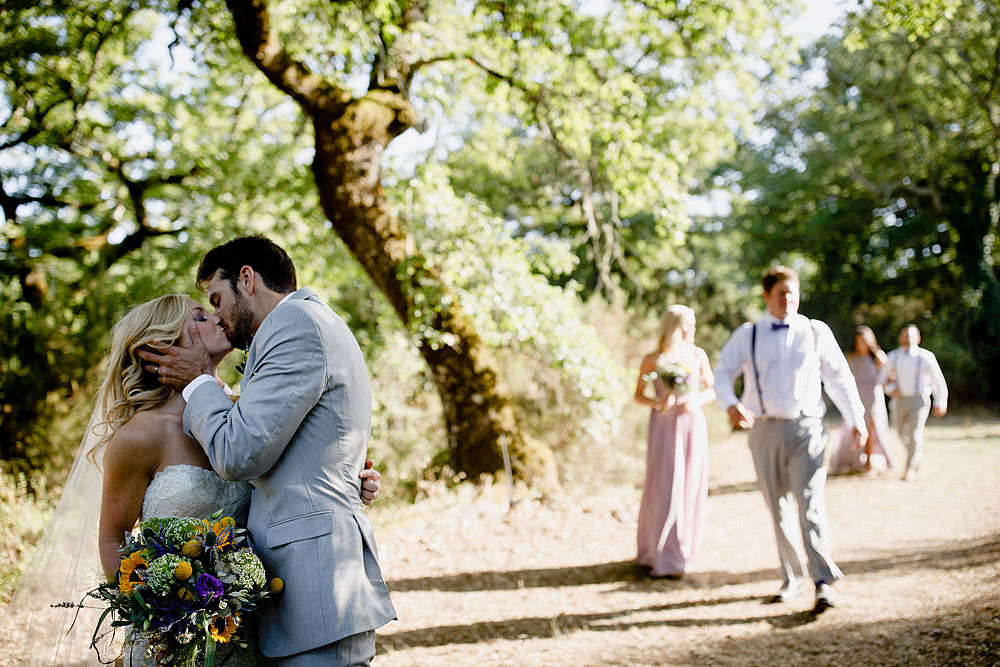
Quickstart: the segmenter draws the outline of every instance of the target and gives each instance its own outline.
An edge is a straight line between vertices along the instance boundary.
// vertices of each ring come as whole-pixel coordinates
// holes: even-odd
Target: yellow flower
[[[174,574],[175,579],[179,581],[185,581],[189,579],[193,572],[193,569],[190,563],[186,561],[182,561],[175,567]]]
[[[141,579],[133,581],[130,577],[129,579],[120,579],[119,588],[122,593],[126,595],[131,595],[135,587],[140,586],[145,584]]]
[[[127,557],[122,559],[120,563],[119,590],[126,595],[131,595],[134,586],[143,585],[142,571],[136,568],[145,568],[147,561],[142,551],[137,551]]]
[[[191,558],[196,558],[201,555],[202,547],[200,543],[196,540],[191,540],[184,543],[181,549],[181,554],[186,557]]]
[[[193,594],[185,587],[181,587],[177,592],[177,598],[188,601],[193,599]]]
[[[127,557],[122,559],[120,563],[120,572],[124,575],[131,575],[137,567],[141,566],[145,567],[148,563],[142,551],[137,551]]]
[[[209,626],[209,632],[211,636],[216,642],[223,643],[228,643],[234,636],[239,620],[239,614],[235,617],[231,616],[223,617],[216,617]],[[220,621],[224,623],[224,627],[219,628]]]
[[[235,520],[231,517],[223,517],[211,526],[211,530],[216,534],[217,538],[216,547],[220,550],[229,545],[230,545],[235,535]]]
[[[270,591],[274,593],[278,593],[282,591],[284,587],[283,579],[276,577],[271,579],[268,586]]]

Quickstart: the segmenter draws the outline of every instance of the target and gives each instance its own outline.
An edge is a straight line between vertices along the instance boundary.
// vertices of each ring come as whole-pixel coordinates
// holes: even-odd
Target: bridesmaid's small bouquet
[[[221,511],[207,521],[195,518],[149,518],[141,523],[137,535],[126,535],[117,581],[99,586],[91,595],[109,603],[94,633],[95,648],[100,628],[110,613],[112,628],[129,627],[132,640],[143,638],[148,646],[147,657],[157,656],[157,664],[178,666],[197,665],[201,648],[205,667],[213,667],[217,643],[232,643],[245,648],[247,644],[241,636],[246,615],[257,612],[267,598],[282,588],[281,579],[268,580],[261,560],[246,545],[245,530],[237,529],[233,517],[220,517]]]
[[[692,371],[679,362],[661,358],[657,362],[654,370],[647,374],[643,375],[643,379],[648,382],[662,381],[668,389],[677,391],[681,393],[690,393],[694,389],[692,381]]]

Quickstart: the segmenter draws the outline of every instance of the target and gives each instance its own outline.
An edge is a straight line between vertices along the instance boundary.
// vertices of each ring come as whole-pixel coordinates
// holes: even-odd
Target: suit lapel
[[[257,336],[255,335],[247,352],[246,360],[243,377],[240,383],[242,392],[243,384],[248,378],[252,376],[257,360]],[[307,287],[303,287],[290,294],[287,300],[295,300],[299,299],[312,301],[322,303],[314,291]],[[274,310],[263,321],[258,331],[265,326],[274,315]]]

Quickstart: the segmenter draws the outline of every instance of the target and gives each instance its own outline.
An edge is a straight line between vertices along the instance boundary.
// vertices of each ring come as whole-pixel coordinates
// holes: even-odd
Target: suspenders
[[[766,416],[767,414],[765,407],[761,390],[758,371],[756,361],[756,349],[757,327],[757,323],[755,322],[752,327],[751,348],[751,360],[754,374],[755,386],[757,390],[762,416]]]
[[[752,325],[751,344],[751,362],[753,370],[755,383],[761,410],[762,416],[767,417],[767,412],[764,404],[756,361],[757,322]],[[818,356],[818,351],[812,319],[809,319],[809,330],[814,354]]]

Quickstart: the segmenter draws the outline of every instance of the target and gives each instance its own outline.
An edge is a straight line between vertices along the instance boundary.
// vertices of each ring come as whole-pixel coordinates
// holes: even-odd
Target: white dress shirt
[[[723,410],[741,401],[757,418],[764,416],[796,420],[799,416],[822,417],[826,409],[821,392],[823,387],[839,410],[848,426],[864,429],[864,408],[848,363],[826,323],[797,314],[789,315],[783,322],[767,312],[756,324],[746,323],[736,330],[722,349],[715,371],[715,391]],[[755,358],[760,385],[759,392],[751,357],[751,345],[754,327],[756,331]],[[742,399],[737,399],[733,387],[734,380],[741,375],[745,379]]]
[[[948,392],[945,380],[934,354],[927,350],[915,345],[904,348],[900,347],[889,353],[887,362],[882,368],[879,380],[884,383],[892,376],[896,377],[893,383],[886,388],[891,392],[895,389],[899,390],[901,395],[905,397],[923,396],[928,399],[932,394],[935,406],[943,410],[947,409]]]
[[[184,387],[181,393],[185,403],[187,403],[192,393],[200,386],[206,382],[210,381],[214,382],[215,378],[209,374],[202,374],[194,379]],[[293,293],[288,293],[275,305],[279,305],[290,298]],[[224,387],[229,395],[235,395],[233,391],[227,387]]]

